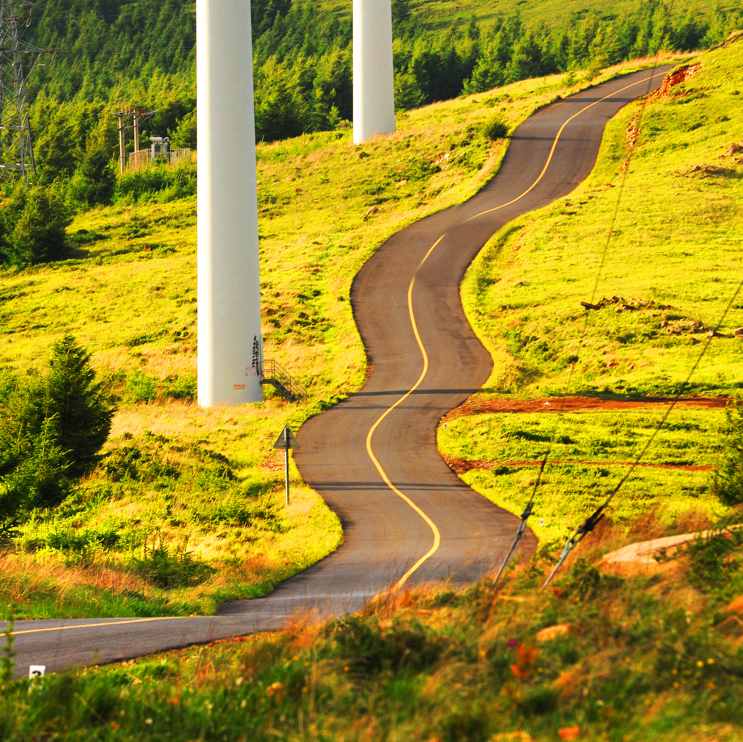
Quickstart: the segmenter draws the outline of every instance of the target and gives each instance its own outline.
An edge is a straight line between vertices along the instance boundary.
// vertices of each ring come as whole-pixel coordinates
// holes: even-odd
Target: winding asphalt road
[[[499,173],[479,194],[460,206],[433,215],[393,235],[363,267],[352,286],[352,308],[370,359],[370,376],[362,390],[301,427],[295,460],[306,482],[320,493],[342,520],[346,542],[331,556],[287,581],[265,598],[225,604],[216,617],[18,621],[14,626],[17,676],[26,676],[30,664],[45,665],[49,672],[73,665],[115,661],[173,648],[282,627],[299,611],[327,617],[358,609],[370,598],[386,589],[449,580],[452,585],[472,582],[501,563],[515,534],[518,519],[466,487],[436,453],[436,427],[441,417],[485,384],[492,367],[491,359],[468,325],[460,302],[459,285],[466,268],[489,238],[507,222],[569,193],[588,175],[594,164],[606,122],[624,105],[659,86],[668,67],[632,74],[592,88],[540,110],[516,129]],[[519,547],[528,554],[536,547],[536,539],[529,530]]]

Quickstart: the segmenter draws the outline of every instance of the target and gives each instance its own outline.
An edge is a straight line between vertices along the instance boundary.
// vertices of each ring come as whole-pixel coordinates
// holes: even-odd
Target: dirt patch
[[[520,400],[516,399],[468,400],[442,418],[444,422],[461,416],[490,413],[572,412],[594,410],[627,410],[671,403],[672,397],[646,397],[630,400],[607,399],[575,396],[577,397],[564,397]],[[727,397],[683,397],[676,406],[703,408],[724,408],[731,399]]]
[[[272,452],[262,460],[258,465],[262,468],[274,472],[283,470],[285,465],[284,458],[284,454],[280,451],[276,452]]]
[[[696,163],[673,173],[674,177],[695,177],[699,178],[712,177],[737,177],[738,171],[733,168],[728,168],[713,164],[703,163]]]
[[[679,68],[668,73],[665,78],[659,89],[649,97],[649,100],[660,100],[664,98],[672,97],[670,90],[698,73],[702,68],[701,62],[693,65],[686,65]]]
[[[674,309],[673,305],[656,304],[654,300],[628,299],[618,296],[614,296],[610,298],[605,297],[596,303],[592,303],[585,301],[580,302],[584,309],[589,310],[599,310],[612,305],[616,305],[615,311],[620,312],[629,310],[650,309],[663,310]]]
[[[466,460],[443,456],[447,464],[456,473],[460,475],[472,470],[489,470],[501,468],[537,467],[541,465],[541,460],[535,461],[500,461]],[[634,462],[603,462],[579,460],[558,460],[550,459],[548,463],[552,465],[572,465],[605,466],[631,466]],[[670,465],[643,463],[639,463],[638,466],[650,468],[692,471],[710,471],[714,468],[710,465]]]

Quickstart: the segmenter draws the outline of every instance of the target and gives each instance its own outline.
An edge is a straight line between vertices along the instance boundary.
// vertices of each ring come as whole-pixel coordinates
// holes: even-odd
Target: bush
[[[113,202],[127,204],[154,201],[163,203],[196,195],[197,181],[197,173],[196,164],[185,162],[174,167],[164,164],[147,166],[135,171],[127,172],[118,179]]]
[[[492,141],[505,138],[508,135],[509,129],[507,124],[499,112],[484,123],[481,129],[483,136]]]
[[[713,486],[713,490],[723,504],[730,506],[738,505],[743,503],[743,398],[737,398],[729,405],[726,411],[726,424],[725,429],[726,439],[722,464],[716,472]]]
[[[152,584],[163,589],[194,586],[204,582],[216,571],[205,563],[196,559],[183,547],[171,550],[163,543],[162,539],[156,539],[151,547],[145,542],[143,558],[139,559],[132,559],[132,565],[135,572]]]
[[[62,198],[53,189],[37,186],[27,190],[18,190],[8,205],[3,210],[2,216],[0,249],[5,260],[14,265],[20,267],[64,259],[68,256],[68,246],[66,234],[66,228],[71,222],[69,211]]]
[[[90,471],[97,464],[98,454],[108,435],[114,410],[109,403],[106,391],[90,365],[90,355],[68,334],[54,346],[47,375],[30,375],[24,380],[16,379],[10,384],[5,381],[0,399],[0,518],[13,518],[21,511],[37,507],[51,507],[60,503],[69,491],[71,480]]]

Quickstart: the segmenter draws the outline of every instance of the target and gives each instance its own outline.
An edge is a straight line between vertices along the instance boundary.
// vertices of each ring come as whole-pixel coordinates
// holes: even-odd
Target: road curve
[[[224,604],[216,617],[19,621],[14,625],[17,676],[26,676],[30,664],[46,665],[47,672],[78,664],[109,662],[222,638],[279,628],[300,610],[330,616],[358,609],[372,596],[390,587],[448,580],[453,584],[469,583],[501,563],[515,533],[518,519],[471,490],[449,469],[436,450],[436,430],[439,419],[482,386],[491,373],[492,361],[468,324],[460,302],[459,285],[466,268],[489,238],[507,222],[569,193],[588,175],[594,165],[606,122],[625,104],[659,87],[667,67],[620,77],[539,110],[515,130],[501,169],[482,191],[465,203],[415,223],[390,238],[361,269],[350,292],[354,314],[370,360],[370,376],[361,391],[307,422],[298,434],[302,447],[294,457],[305,481],[321,494],[342,521],[346,542],[330,556],[287,581],[265,598]],[[529,530],[520,548],[531,553],[537,541]]]

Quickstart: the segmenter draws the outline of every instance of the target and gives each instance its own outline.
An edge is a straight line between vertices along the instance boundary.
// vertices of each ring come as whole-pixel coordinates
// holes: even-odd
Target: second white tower
[[[391,0],[353,0],[353,143],[362,143],[374,135],[395,132],[395,124]]]

